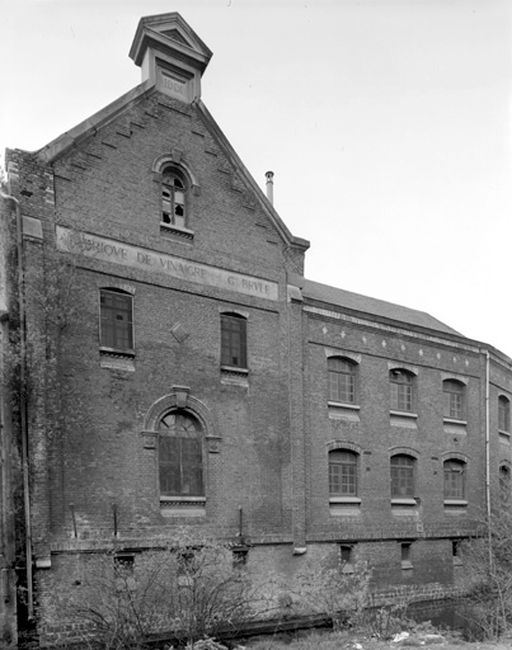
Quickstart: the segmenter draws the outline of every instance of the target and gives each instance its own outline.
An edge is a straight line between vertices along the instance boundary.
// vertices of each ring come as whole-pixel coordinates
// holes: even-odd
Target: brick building
[[[372,566],[375,593],[406,583],[416,599],[446,596],[459,586],[464,569],[457,554],[458,541],[469,536],[495,500],[510,498],[510,401],[512,394],[512,361],[494,348],[466,338],[428,314],[306,280],[303,274],[307,241],[292,235],[238,157],[201,100],[201,78],[212,53],[178,13],[142,18],[129,55],[142,70],[142,84],[37,152],[7,151],[8,196],[2,201],[2,228],[12,236],[2,258],[7,261],[2,288],[2,333],[9,329],[23,353],[2,386],[2,580],[4,633],[14,635],[15,552],[19,592],[24,594],[17,616],[35,618],[41,643],[54,642],[62,626],[52,600],[56,592],[76,589],[89,557],[117,550],[138,558],[186,525],[225,540],[247,540],[246,568],[256,574],[275,574],[290,583],[308,558],[367,559]],[[22,515],[13,523],[12,493]],[[7,408],[12,389],[17,397],[13,415]]]

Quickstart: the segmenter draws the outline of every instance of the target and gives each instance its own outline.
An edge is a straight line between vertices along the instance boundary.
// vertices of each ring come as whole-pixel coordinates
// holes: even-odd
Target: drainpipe
[[[485,350],[485,463],[486,461],[485,474],[486,506],[487,526],[489,571],[492,572],[493,566],[492,538],[491,523],[491,499],[490,476],[490,355],[488,350]]]
[[[25,551],[27,594],[27,609],[28,619],[32,621],[34,614],[33,596],[32,543],[29,474],[28,447],[28,427],[26,389],[26,327],[24,271],[24,253],[21,211],[19,202],[14,196],[1,193],[3,199],[12,201],[15,207],[16,223],[17,271],[17,281],[19,312],[20,342],[20,387],[19,392],[20,414],[20,423],[22,447],[22,472],[24,507],[25,537]]]

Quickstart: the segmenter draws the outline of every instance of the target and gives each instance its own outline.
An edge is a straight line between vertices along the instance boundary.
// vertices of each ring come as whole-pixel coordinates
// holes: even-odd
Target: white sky
[[[306,274],[310,279],[426,311],[466,335],[489,343],[512,357],[512,166],[511,101],[512,79],[512,2],[508,0],[43,0],[1,0],[0,53],[2,63],[0,111],[0,146],[36,150],[139,83],[140,71],[127,56],[140,16],[178,10],[215,54],[203,77],[203,100],[261,187],[266,169],[275,171],[275,206],[292,233],[312,241],[306,260]]]

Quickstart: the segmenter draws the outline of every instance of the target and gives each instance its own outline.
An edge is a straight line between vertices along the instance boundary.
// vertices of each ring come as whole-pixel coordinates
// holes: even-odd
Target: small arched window
[[[350,359],[339,357],[328,357],[327,362],[329,389],[329,400],[348,404],[352,404],[356,403],[356,374],[357,364]]]
[[[398,454],[391,457],[390,461],[391,479],[391,498],[414,498],[415,494],[415,459],[405,454]]]
[[[463,420],[465,416],[465,406],[464,402],[465,392],[465,385],[460,381],[452,379],[447,379],[443,381],[443,416],[447,418]]]
[[[247,318],[236,313],[221,313],[221,365],[246,369],[247,367]]]
[[[466,488],[465,485],[466,465],[463,461],[456,459],[445,460],[443,465],[444,473],[444,499],[465,499]]]
[[[175,410],[163,416],[159,423],[158,430],[158,448],[160,496],[165,497],[204,497],[202,430],[199,422],[186,411],[182,410]]]
[[[510,402],[508,398],[504,395],[500,395],[498,399],[498,426],[499,430],[510,434]]]
[[[408,412],[413,412],[414,397],[413,393],[414,381],[414,374],[407,370],[403,369],[393,369],[389,371],[390,389],[390,408],[393,410]]]
[[[510,491],[511,487],[510,468],[508,465],[501,465],[498,473],[500,496],[500,505],[503,507],[508,507],[510,504]]]
[[[511,490],[511,471],[508,465],[501,465],[499,468],[499,494],[500,504],[504,507],[509,506],[510,502]]]
[[[358,490],[357,453],[342,449],[336,449],[329,452],[329,492],[330,496],[357,496]]]
[[[184,228],[187,226],[187,182],[185,176],[177,169],[173,166],[164,168],[162,173],[161,218],[161,222],[162,226]]]

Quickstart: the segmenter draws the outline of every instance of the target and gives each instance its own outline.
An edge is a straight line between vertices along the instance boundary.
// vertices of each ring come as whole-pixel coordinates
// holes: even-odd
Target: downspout
[[[14,196],[5,194],[1,191],[2,198],[13,201],[15,207],[16,223],[17,271],[17,279],[20,337],[20,385],[19,392],[20,414],[20,422],[22,449],[22,473],[24,508],[25,538],[26,585],[27,591],[27,611],[28,619],[32,621],[34,614],[33,596],[32,541],[30,495],[28,449],[28,428],[26,386],[26,324],[25,301],[24,268],[24,253],[21,211],[19,202]]]
[[[489,571],[491,574],[493,567],[492,539],[491,524],[491,499],[490,476],[490,355],[488,350],[485,350],[485,463],[486,461],[485,474],[486,506],[487,524],[488,557],[489,567]]]

